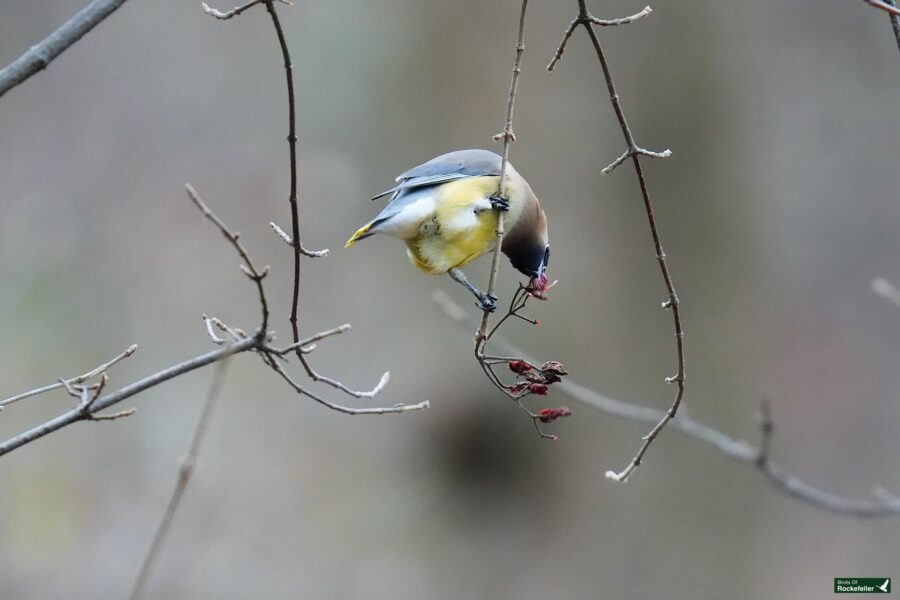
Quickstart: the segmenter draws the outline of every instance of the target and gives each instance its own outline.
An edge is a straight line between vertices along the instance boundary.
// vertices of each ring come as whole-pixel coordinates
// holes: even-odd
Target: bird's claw
[[[502,212],[508,212],[510,207],[509,200],[499,195],[495,195],[488,198],[493,209]]]
[[[497,297],[491,294],[484,293],[479,296],[479,300],[476,302],[476,306],[481,310],[487,312],[495,312],[497,305]]]

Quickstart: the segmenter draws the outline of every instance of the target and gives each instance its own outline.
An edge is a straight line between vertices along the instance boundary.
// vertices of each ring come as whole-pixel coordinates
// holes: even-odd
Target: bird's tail
[[[362,227],[353,234],[346,242],[344,247],[348,248],[354,245],[358,241],[374,234],[375,232],[370,231],[374,224],[374,221],[369,223]]]

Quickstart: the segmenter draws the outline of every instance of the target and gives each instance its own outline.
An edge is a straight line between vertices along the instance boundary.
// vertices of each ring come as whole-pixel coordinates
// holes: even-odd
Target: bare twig
[[[257,338],[262,339],[267,335],[269,313],[268,304],[262,281],[268,273],[269,267],[267,266],[260,270],[256,268],[243,245],[239,240],[240,236],[239,232],[231,231],[218,216],[213,213],[190,184],[185,185],[189,197],[206,218],[216,225],[224,236],[236,250],[244,262],[242,270],[254,283],[257,288],[262,316],[260,327],[256,334]]]
[[[91,404],[88,411],[81,411],[77,407],[61,415],[12,438],[0,444],[0,456],[71,424],[81,420],[88,420],[93,415],[137,394],[171,379],[202,367],[219,361],[231,355],[261,348],[265,341],[253,336],[227,345],[220,348],[173,365],[99,398]]]
[[[501,364],[505,365],[516,359],[500,359],[486,354],[487,343],[501,325],[509,319],[514,317],[536,324],[537,322],[520,314],[526,303],[529,296],[528,289],[519,284],[506,313],[492,329],[490,325],[490,317],[494,307],[485,306],[474,337],[474,353],[477,361],[485,374],[494,386],[515,402],[517,406],[531,418],[539,435],[543,438],[556,439],[556,436],[543,433],[540,422],[550,422],[557,417],[548,418],[546,414],[532,412],[522,403],[523,399],[534,393],[546,394],[547,384],[534,382],[534,386],[518,380],[516,384],[505,384],[494,368]],[[510,145],[517,140],[513,128],[514,111],[523,54],[526,16],[528,0],[522,0],[518,23],[516,51],[509,87],[503,131],[493,136],[494,141],[503,141],[501,156],[501,165],[498,181],[497,196],[507,199],[506,178],[509,165]],[[490,275],[486,293],[490,297],[494,297],[499,270],[504,234],[504,212],[498,211],[497,216],[496,241],[492,256]]]
[[[288,347],[292,349],[309,377],[314,381],[326,384],[348,395],[358,398],[367,398],[372,397],[379,392],[389,379],[389,373],[385,373],[379,383],[372,390],[358,391],[348,387],[336,379],[321,374],[311,366],[306,355],[311,351],[307,344],[300,341],[299,304],[300,274],[300,256],[319,257],[327,255],[329,250],[309,250],[304,248],[299,238],[299,215],[296,116],[296,102],[294,88],[292,62],[284,31],[274,4],[274,0],[260,0],[250,2],[226,14],[224,18],[229,18],[257,4],[264,4],[270,16],[282,54],[288,98],[288,131],[290,184],[289,201],[291,213],[291,236],[274,223],[269,223],[276,234],[292,247],[294,256],[294,271],[290,320],[293,343]],[[267,353],[274,356],[282,356],[273,349]],[[266,359],[267,364],[275,361]],[[327,407],[332,403],[323,402]]]
[[[610,19],[601,19],[594,17],[589,18],[591,24],[603,26],[616,26],[630,23],[648,15],[652,12],[652,8],[649,6],[645,6],[641,11],[633,15],[622,18]]]
[[[291,344],[285,347],[280,349],[269,347],[268,352],[281,356],[295,351],[298,349],[305,354],[312,352],[316,347],[315,342],[325,339],[332,336],[344,333],[352,327],[347,323],[329,330],[323,331],[307,338]]]
[[[578,26],[589,23],[601,26],[617,26],[631,23],[652,13],[652,8],[647,6],[639,12],[633,15],[621,18],[607,20],[601,19],[587,15],[586,17],[579,14],[567,27],[554,55],[547,67],[547,71],[553,71],[556,65],[561,59],[570,38]]]
[[[178,477],[168,503],[150,544],[143,558],[129,597],[134,600],[140,597],[152,566],[165,539],[175,514],[196,466],[200,446],[203,440],[219,395],[229,360],[225,359],[219,362],[213,374],[202,406],[191,437],[188,449],[179,466]]]
[[[498,184],[498,195],[506,198],[505,187],[506,172],[508,165],[510,145],[516,139],[513,130],[513,117],[519,77],[521,73],[521,62],[524,50],[524,42],[525,22],[528,0],[523,0],[520,13],[516,49],[516,54],[510,81],[504,129],[502,133],[494,136],[495,140],[503,140],[501,167]],[[503,211],[498,211],[498,216],[496,233],[497,238],[492,258],[491,268],[487,290],[488,296],[492,296],[495,290],[497,277],[499,269],[504,232],[504,215]],[[490,310],[486,308],[483,313],[481,322],[475,335],[475,354],[479,361],[483,358],[485,337],[489,326],[490,316]]]
[[[299,233],[298,173],[297,164],[296,104],[293,77],[293,67],[289,49],[281,23],[274,5],[274,0],[265,0],[265,4],[275,30],[282,56],[288,97],[288,131],[290,183],[289,200],[291,215],[291,237],[294,253],[294,263],[292,297],[290,320],[294,343],[300,340],[299,315],[300,257],[303,253]],[[297,356],[302,357],[298,349]]]
[[[215,329],[216,326],[214,322],[215,318],[212,318],[203,313],[202,317],[204,321],[208,334],[212,342],[217,345],[223,345],[228,341],[222,338],[221,338],[216,334]]]
[[[312,368],[305,354],[303,345],[296,343],[291,345],[297,346],[294,353],[297,355],[309,378],[316,382],[320,382],[330,386],[350,396],[357,398],[372,398],[380,392],[386,385],[390,378],[390,372],[385,372],[376,386],[370,390],[360,391],[352,389],[335,379],[321,374]]]
[[[761,447],[756,447],[745,441],[733,438],[718,430],[694,420],[684,413],[671,423],[671,430],[706,444],[731,459],[757,468],[772,487],[779,492],[818,509],[853,517],[879,517],[900,515],[900,498],[884,492],[877,494],[873,500],[857,500],[841,497],[819,489],[801,480],[769,459],[769,448],[772,435],[771,414],[767,419],[761,415],[760,423],[762,443]],[[662,411],[614,399],[566,378],[553,386],[571,398],[599,410],[607,415],[625,420],[645,424],[656,424],[667,414]],[[433,298],[451,320],[465,329],[474,324],[468,313],[443,292],[436,292]],[[501,348],[504,354],[522,357],[525,361],[536,362],[521,350],[500,337],[494,337],[493,343]]]
[[[304,247],[301,242],[300,247],[300,252],[305,256],[313,258],[317,258],[326,256],[330,253],[330,249],[314,250],[310,250]],[[270,225],[275,233],[286,243],[293,248],[294,245],[291,237],[276,224],[270,221]]]
[[[22,83],[33,75],[46,68],[53,60],[120,7],[127,0],[94,0],[38,44],[33,46],[18,58],[0,71],[0,96]]]
[[[671,156],[671,150],[667,149],[662,151],[653,151],[635,146],[627,150],[606,167],[601,170],[601,175],[609,175],[616,168],[628,159],[635,155],[642,155],[654,158],[667,158]]]
[[[642,196],[657,260],[669,296],[661,307],[672,311],[676,343],[677,374],[666,378],[666,383],[676,383],[677,391],[673,403],[659,421],[644,438],[640,448],[629,464],[620,472],[609,471],[605,474],[612,480],[625,482],[640,464],[648,448],[670,420],[675,417],[684,395],[685,367],[683,336],[679,301],[666,260],[666,256],[661,243],[640,158],[644,156],[663,158],[671,155],[670,151],[655,152],[643,149],[636,143],[623,111],[613,80],[609,66],[593,25],[598,24],[616,24],[617,20],[605,22],[594,17],[588,11],[585,0],[578,0],[578,14],[566,31],[553,59],[548,66],[548,70],[552,70],[562,55],[566,43],[578,25],[582,25],[590,38],[602,70],[611,102],[626,143],[626,151],[602,171],[606,175],[620,164],[630,158],[634,167]],[[650,14],[651,10],[647,7],[634,17]]]
[[[85,420],[96,421],[110,421],[117,420],[121,418],[132,416],[136,413],[136,408],[131,408],[133,409],[128,409],[114,413],[103,415],[96,415],[92,414]]]
[[[400,413],[425,409],[431,405],[428,400],[412,405],[399,404],[383,407],[359,408],[348,407],[330,402],[319,396],[307,390],[285,372],[282,366],[276,360],[268,360],[267,364],[281,376],[297,393],[308,397],[333,410],[351,415]],[[369,392],[363,393],[352,393],[352,395],[360,394],[356,397],[373,397],[378,394],[387,382],[389,374],[385,373],[377,386]]]
[[[112,366],[118,362],[132,355],[137,349],[137,344],[131,346],[114,358],[79,376],[64,380],[60,380],[56,383],[34,389],[0,401],[0,408],[18,401],[63,387],[81,384],[99,375],[103,374]]]
[[[278,363],[287,352],[268,346],[271,336],[268,331],[269,307],[263,283],[269,268],[257,269],[240,240],[239,233],[228,228],[220,218],[213,213],[189,183],[186,188],[188,196],[206,218],[215,225],[243,259],[240,269],[257,287],[261,313],[261,325],[254,335],[248,336],[240,329],[231,327],[216,318],[203,316],[211,340],[222,348],[195,357],[162,370],[109,394],[100,396],[107,381],[105,372],[111,365],[134,352],[135,346],[114,359],[81,376],[39,388],[4,400],[0,406],[61,387],[79,400],[78,406],[0,444],[0,456],[12,451],[75,422],[83,420],[113,420],[133,414],[134,409],[103,415],[98,413],[128,398],[173,378],[238,353],[256,351],[266,364],[278,371],[300,392],[331,408],[352,414],[377,414],[417,410],[428,407],[427,401],[415,405],[365,409],[352,409],[328,402],[300,388],[287,375]],[[290,112],[291,195],[293,238],[289,237],[273,224],[273,229],[284,239],[289,240],[295,251],[295,269],[292,320],[294,343],[289,346],[314,381],[321,381],[357,398],[375,397],[389,381],[389,373],[385,373],[373,389],[366,391],[354,391],[336,380],[319,374],[310,367],[304,354],[312,351],[316,341],[347,331],[348,325],[319,333],[300,341],[296,316],[299,284],[299,257],[301,253],[313,256],[322,256],[328,251],[308,251],[302,247],[297,236],[298,222],[296,184],[296,143],[293,89],[290,60],[283,32],[274,9],[274,0],[254,0],[228,13],[220,13],[204,6],[205,10],[219,18],[229,18],[257,4],[264,3],[271,15],[283,54],[288,82]],[[99,383],[81,385],[98,374],[102,377]],[[223,331],[231,340],[217,336],[215,329]],[[113,3],[95,2],[94,5],[108,5]]]
[[[209,15],[221,20],[226,20],[239,15],[253,6],[267,2],[267,0],[250,0],[250,1],[242,5],[236,7],[228,11],[223,12],[211,7],[204,2],[201,5],[204,12]],[[281,2],[288,5],[293,5],[293,3],[287,0],[278,0]]]
[[[325,252],[310,251],[306,253],[301,250],[302,246],[299,236],[299,218],[296,121],[295,96],[293,80],[293,67],[289,49],[279,17],[274,5],[274,0],[252,0],[224,14],[203,4],[203,8],[206,13],[220,19],[231,18],[258,4],[264,4],[270,16],[279,44],[282,55],[288,95],[288,130],[290,187],[289,200],[291,215],[291,235],[289,236],[275,224],[269,223],[279,236],[292,246],[294,255],[293,284],[290,320],[294,342],[299,341],[299,316],[300,256],[304,254],[311,255],[324,255]]]
[[[269,225],[273,230],[284,242],[290,246],[293,246],[293,242],[290,236],[279,226],[275,222],[270,222]]]

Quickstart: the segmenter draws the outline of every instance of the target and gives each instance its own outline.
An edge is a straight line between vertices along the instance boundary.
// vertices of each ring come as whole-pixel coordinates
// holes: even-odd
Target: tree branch
[[[268,303],[262,282],[268,273],[270,267],[266,266],[262,270],[257,269],[241,242],[239,241],[240,233],[229,229],[220,218],[211,211],[189,182],[185,187],[190,199],[206,218],[214,224],[239,254],[244,263],[241,267],[242,271],[256,285],[262,315],[260,327],[256,335],[261,339],[266,338],[269,316]]]
[[[42,41],[30,48],[18,58],[0,71],[0,97],[32,76],[44,69],[58,56],[120,7],[127,0],[94,0]]]
[[[351,415],[363,415],[400,413],[425,409],[430,406],[430,402],[426,400],[413,405],[398,404],[390,406],[355,408],[345,406],[328,401],[304,388],[286,373],[283,367],[276,360],[272,359],[265,362],[283,378],[298,394],[303,395],[333,410]],[[375,397],[386,384],[389,378],[389,373],[385,373],[379,383],[373,390],[366,392],[352,392],[338,383],[349,394],[358,397]]]
[[[599,24],[618,24],[635,20],[652,12],[648,7],[636,15],[625,19],[606,21],[595,18],[588,11],[585,0],[578,0],[579,13],[567,29],[553,59],[548,66],[548,70],[552,70],[562,56],[566,43],[578,25],[582,25],[590,38],[602,70],[612,105],[626,143],[626,151],[603,171],[607,175],[618,165],[630,158],[634,167],[643,200],[656,257],[664,281],[668,297],[661,307],[672,311],[676,348],[677,374],[666,378],[666,383],[675,383],[677,387],[675,398],[669,408],[644,438],[638,452],[627,466],[621,472],[607,471],[606,476],[612,480],[624,482],[637,469],[649,447],[670,420],[675,417],[684,395],[685,369],[684,344],[679,301],[666,260],[666,256],[662,246],[640,158],[644,156],[663,158],[670,156],[670,151],[655,152],[644,149],[637,145],[627,121],[606,58],[592,25]]]
[[[78,376],[65,380],[60,380],[56,383],[34,389],[0,401],[0,410],[7,405],[34,396],[64,387],[81,384],[99,375],[103,375],[112,366],[118,362],[132,355],[137,349],[137,345],[134,344],[112,359],[102,364],[88,372]],[[99,389],[99,384],[94,384]]]
[[[580,14],[567,27],[554,55],[547,67],[547,71],[553,71],[556,65],[561,59],[569,40],[577,27],[589,23],[602,26],[617,26],[631,23],[652,13],[652,8],[647,6],[639,12],[633,15],[621,18],[606,20],[596,18],[589,15],[585,17]]]
[[[199,415],[192,434],[187,452],[180,462],[177,480],[164,513],[157,527],[153,538],[146,552],[129,596],[130,600],[135,600],[140,597],[149,575],[150,570],[167,535],[176,512],[196,466],[200,446],[203,440],[221,389],[228,363],[227,359],[219,362],[213,374]]]
[[[301,245],[299,231],[299,210],[298,187],[296,116],[296,104],[293,77],[293,67],[289,49],[286,40],[273,0],[265,0],[265,5],[274,27],[282,55],[288,98],[288,131],[290,183],[289,200],[291,215],[291,234],[294,262],[291,311],[289,320],[292,328],[293,341],[298,342],[300,338],[299,319],[298,311],[299,304],[300,269]]]
[[[501,197],[506,197],[505,188],[506,173],[508,166],[510,144],[516,140],[513,130],[513,117],[519,77],[521,73],[521,62],[524,50],[524,37],[526,13],[528,0],[522,0],[518,29],[516,52],[509,88],[504,129],[502,133],[494,136],[495,140],[503,139],[501,167],[498,184],[497,194]],[[502,245],[504,236],[504,215],[503,211],[497,211],[498,217],[496,232],[497,238],[492,257],[491,268],[487,290],[488,297],[494,295],[501,256]],[[489,324],[491,310],[486,307],[482,314],[481,322],[475,335],[475,356],[481,361],[484,354],[484,345]]]
[[[85,409],[74,408],[61,415],[12,438],[0,444],[0,456],[71,424],[83,420],[90,420],[91,416],[150,388],[161,384],[173,378],[221,360],[231,355],[261,348],[265,341],[254,337],[249,337],[215,350],[178,363],[135,382],[116,391],[100,397]]]
[[[771,414],[767,418],[763,412],[760,420],[761,444],[758,448],[745,441],[732,438],[726,434],[682,414],[671,423],[670,429],[707,445],[731,459],[757,469],[775,490],[815,508],[834,513],[860,518],[894,516],[900,515],[900,499],[876,487],[873,500],[858,500],[841,497],[819,489],[805,482],[769,459],[769,450],[772,434]],[[656,424],[666,416],[665,412],[611,398],[567,378],[553,386],[571,398],[599,410],[607,415],[629,421],[645,424]],[[465,328],[473,325],[470,316],[443,291],[435,293],[433,299],[452,321]],[[523,351],[502,338],[496,337],[493,344],[500,346],[503,353],[516,356],[522,356],[525,361],[533,361]]]

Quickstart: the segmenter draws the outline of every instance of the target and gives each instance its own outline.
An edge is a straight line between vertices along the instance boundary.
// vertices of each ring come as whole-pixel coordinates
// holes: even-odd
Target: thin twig
[[[113,365],[122,360],[131,356],[137,349],[137,345],[134,344],[112,359],[79,376],[64,380],[61,380],[56,383],[34,389],[0,401],[0,409],[5,406],[21,400],[60,388],[72,385],[82,384],[92,378],[104,373]]]
[[[291,215],[291,236],[294,253],[294,262],[292,296],[290,319],[294,343],[300,340],[299,316],[298,314],[299,304],[301,242],[299,234],[299,211],[298,186],[296,116],[296,104],[293,77],[293,67],[289,49],[281,23],[274,5],[274,0],[265,0],[265,4],[275,30],[282,56],[288,97],[288,131],[290,183],[289,200]]]
[[[128,598],[135,600],[141,595],[152,567],[169,530],[173,519],[196,466],[198,453],[220,392],[229,361],[226,359],[219,362],[213,374],[199,415],[192,434],[187,452],[180,462],[177,480],[164,513],[156,529],[151,542],[141,562],[140,568]]]
[[[879,517],[900,515],[900,498],[883,492],[877,494],[874,500],[857,500],[841,497],[819,489],[801,480],[768,458],[772,430],[765,420],[760,421],[761,435],[765,449],[753,445],[745,441],[733,438],[718,430],[692,419],[684,413],[671,423],[671,430],[706,444],[731,459],[757,468],[771,486],[777,491],[818,509],[853,517]],[[554,388],[574,399],[599,410],[607,415],[628,421],[651,424],[659,422],[667,414],[663,411],[614,399],[566,378],[562,381],[554,384]],[[474,324],[468,313],[443,292],[436,292],[433,298],[451,320],[464,328],[469,328]],[[494,337],[493,344],[502,348],[502,352],[529,362],[536,361],[501,337]],[[760,456],[767,458],[760,462]]]
[[[602,26],[615,26],[628,24],[643,17],[647,16],[652,12],[652,8],[649,6],[645,6],[641,11],[633,15],[622,18],[610,19],[601,19],[594,17],[589,18],[591,24]]]
[[[502,133],[494,137],[495,140],[503,139],[501,166],[498,183],[498,196],[506,198],[505,182],[508,165],[510,145],[516,139],[513,130],[513,116],[519,77],[521,73],[521,62],[524,51],[524,42],[525,22],[528,0],[523,0],[520,13],[516,49],[516,54],[510,81],[504,128]],[[504,235],[504,215],[503,211],[498,211],[496,234],[497,238],[493,253],[487,292],[488,296],[493,296],[500,264],[502,246]],[[483,313],[481,322],[475,335],[475,355],[480,361],[484,351],[484,343],[490,320],[490,309],[486,308]]]
[[[33,75],[46,68],[53,60],[120,7],[127,0],[94,0],[43,40],[30,48],[18,58],[0,71],[0,96],[22,83]]]
[[[428,400],[412,405],[398,404],[391,406],[364,408],[353,408],[330,402],[319,396],[307,390],[285,372],[282,366],[276,360],[270,360],[265,363],[274,370],[298,393],[308,397],[333,410],[351,415],[362,415],[400,413],[425,409],[431,405]],[[372,397],[378,393],[387,381],[389,374],[385,373],[379,385],[365,396]]]
[[[525,288],[520,283],[510,302],[509,309],[494,326],[490,328],[490,319],[494,306],[485,306],[474,337],[474,352],[476,360],[489,381],[498,389],[515,402],[516,406],[531,418],[539,437],[556,440],[556,436],[544,433],[540,424],[552,422],[559,416],[568,415],[568,410],[556,409],[552,418],[545,413],[534,413],[524,405],[523,400],[532,394],[546,395],[549,384],[554,383],[536,372],[531,374],[538,379],[523,382],[522,372],[513,384],[506,384],[494,368],[501,364],[509,364],[511,360],[499,361],[486,353],[487,344],[498,328],[513,317],[534,324],[539,322],[519,314],[531,293],[538,293],[536,289]],[[503,141],[501,164],[496,195],[507,200],[506,177],[509,166],[510,145],[516,141],[513,125],[514,111],[524,49],[524,37],[528,0],[523,0],[519,16],[515,59],[510,80],[503,132],[493,136],[494,141]],[[505,230],[504,212],[498,210],[495,246],[493,250],[490,274],[486,293],[489,298],[495,299],[494,293],[498,276]],[[541,276],[544,291],[553,285],[546,286],[546,277]]]
[[[88,411],[81,411],[77,407],[27,431],[15,436],[0,444],[0,456],[5,454],[71,424],[81,420],[89,420],[91,416],[139,393],[186,373],[219,361],[231,355],[261,348],[266,341],[253,336],[173,365],[99,398],[91,404]]]
[[[310,250],[304,247],[301,241],[300,248],[300,252],[305,256],[313,258],[318,258],[326,256],[331,252],[327,248],[319,250]],[[292,239],[283,229],[273,222],[269,223],[275,233],[287,244],[292,247],[294,246]]]
[[[193,187],[189,183],[185,186],[189,197],[207,219],[216,225],[224,236],[236,250],[244,262],[243,271],[254,283],[257,288],[262,316],[261,325],[256,335],[260,339],[264,338],[267,334],[269,314],[268,304],[263,284],[263,280],[268,273],[269,267],[267,266],[260,270],[257,269],[240,240],[239,232],[231,231],[217,215],[211,211]]]
[[[88,420],[97,422],[102,421],[111,421],[134,415],[136,412],[136,408],[132,408],[110,414],[102,415],[96,415],[92,414],[85,419]]]
[[[294,265],[291,310],[289,319],[291,324],[293,342],[290,346],[309,377],[314,381],[326,384],[348,395],[358,398],[373,397],[387,382],[389,374],[385,373],[379,383],[374,389],[366,391],[357,391],[346,386],[336,379],[321,374],[313,368],[305,355],[312,349],[300,341],[299,304],[300,274],[300,255],[312,257],[326,256],[328,250],[309,250],[304,248],[299,238],[299,212],[296,121],[296,102],[294,89],[292,60],[284,31],[274,4],[274,0],[261,0],[238,7],[242,11],[260,2],[265,5],[270,16],[282,54],[288,98],[288,131],[290,184],[289,201],[291,212],[291,236],[274,223],[269,224],[278,236],[292,247],[294,256]],[[277,352],[273,352],[273,356],[280,356]]]
[[[299,218],[296,120],[295,97],[293,78],[293,67],[289,49],[279,17],[274,5],[275,0],[251,0],[245,4],[225,13],[211,8],[204,3],[203,7],[205,12],[219,19],[231,18],[258,4],[264,4],[270,16],[282,54],[288,97],[288,130],[290,186],[289,199],[291,214],[291,235],[289,236],[274,223],[269,223],[278,235],[292,246],[294,258],[292,297],[290,320],[294,343],[300,340],[299,318],[300,256],[304,254],[315,256],[322,256],[328,252],[320,251],[303,251],[299,236]]]
[[[239,15],[250,8],[259,4],[265,3],[268,0],[250,0],[250,1],[242,5],[236,7],[228,11],[223,12],[211,7],[204,2],[202,4],[203,11],[207,14],[221,20],[227,20]],[[283,3],[289,5],[294,5],[289,0],[279,0]]]
[[[617,26],[631,23],[652,13],[652,8],[647,6],[639,12],[633,15],[621,18],[605,20],[590,16],[585,17],[580,14],[569,24],[565,31],[562,39],[556,50],[554,55],[547,67],[547,71],[553,71],[556,65],[561,59],[570,38],[578,26],[589,22],[596,25],[603,26]]]
[[[644,156],[663,158],[671,155],[671,151],[654,152],[646,150],[637,145],[625,116],[613,80],[609,66],[593,26],[604,22],[592,16],[587,9],[586,0],[578,0],[578,14],[564,34],[563,40],[548,68],[552,70],[562,55],[565,45],[575,28],[581,24],[590,38],[602,70],[611,102],[626,143],[626,151],[603,171],[605,175],[630,157],[637,176],[657,260],[669,296],[661,307],[672,311],[676,345],[677,374],[666,378],[666,383],[674,383],[678,386],[675,398],[668,410],[644,438],[638,452],[627,466],[621,472],[607,471],[607,477],[616,481],[626,481],[640,464],[648,448],[670,420],[675,417],[684,395],[685,369],[684,348],[679,301],[666,260],[666,256],[661,243],[640,158]],[[649,7],[637,15],[644,16],[651,13]]]
[[[385,372],[376,386],[369,390],[361,391],[350,388],[339,381],[335,379],[321,374],[311,366],[304,350],[303,345],[295,343],[295,352],[308,377],[315,382],[320,382],[330,386],[350,396],[357,398],[373,398],[386,386],[390,378],[390,372]]]
[[[299,349],[305,354],[311,352],[315,347],[315,342],[325,339],[332,336],[341,334],[351,329],[350,323],[347,323],[332,329],[323,331],[318,333],[280,349],[271,347],[267,350],[274,354],[281,356]]]

